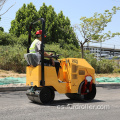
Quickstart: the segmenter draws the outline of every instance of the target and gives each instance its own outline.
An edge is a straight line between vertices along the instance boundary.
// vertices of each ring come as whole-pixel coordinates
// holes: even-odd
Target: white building
[[[98,60],[104,57],[105,58],[111,58],[115,56],[118,56],[119,58],[120,54],[120,49],[104,48],[103,47],[101,48],[102,47],[90,46],[84,46],[84,50],[88,50],[91,52],[89,53],[94,53],[96,57]]]

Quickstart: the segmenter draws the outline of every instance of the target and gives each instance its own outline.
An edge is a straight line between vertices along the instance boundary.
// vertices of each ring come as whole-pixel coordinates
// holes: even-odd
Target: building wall
[[[94,46],[91,46],[87,47],[89,46],[84,46],[84,50],[88,50],[91,52],[89,53],[94,53],[95,55],[98,60],[99,60],[101,56],[102,59],[102,57],[107,58],[116,56],[120,56],[120,49],[114,49],[106,48],[102,48]]]

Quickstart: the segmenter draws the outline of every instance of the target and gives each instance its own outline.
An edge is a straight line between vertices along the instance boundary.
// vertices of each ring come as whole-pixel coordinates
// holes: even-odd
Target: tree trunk
[[[84,58],[83,46],[83,44],[81,44],[81,50],[82,58]]]

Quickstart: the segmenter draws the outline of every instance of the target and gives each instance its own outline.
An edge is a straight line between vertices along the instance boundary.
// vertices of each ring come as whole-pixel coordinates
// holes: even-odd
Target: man
[[[29,49],[29,52],[32,53],[39,53],[39,52],[41,49],[42,35],[42,30],[38,30],[36,33],[36,38],[32,43]],[[44,52],[44,56],[50,58],[50,60],[49,61],[45,59],[44,58],[44,62],[49,64],[50,62],[54,67],[55,65],[55,63],[53,59],[49,57],[52,57],[50,56],[54,54],[50,53],[49,55],[47,52]]]

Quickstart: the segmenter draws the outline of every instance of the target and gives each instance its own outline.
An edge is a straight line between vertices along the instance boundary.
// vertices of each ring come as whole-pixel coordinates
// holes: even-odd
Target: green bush
[[[9,70],[13,70],[17,72],[25,72],[25,69],[27,64],[24,58],[24,54],[28,51],[27,50],[22,44],[23,43],[22,41],[20,46],[20,43],[18,46],[18,44],[13,46],[9,45],[10,46],[0,46],[0,69]],[[85,58],[88,62],[88,63],[92,65],[96,72],[97,73],[112,73],[114,69],[114,72],[120,72],[120,69],[116,68],[115,67],[115,62],[114,64],[113,60],[108,60],[104,59],[100,61],[97,61],[93,54],[89,54],[89,52],[85,52]],[[45,47],[45,51],[54,51],[58,54],[63,54],[60,57],[60,59],[65,58],[81,58],[81,54],[79,49],[74,50],[72,49],[62,49],[59,44],[46,44]],[[20,38],[24,37],[26,36],[23,36]]]
[[[14,35],[9,33],[5,33],[1,31],[0,32],[0,45],[12,45],[17,43],[17,39],[19,39]]]
[[[114,60],[103,59],[100,61],[99,61],[95,58],[94,54],[90,54],[90,52],[89,51],[85,51],[85,58],[92,67],[94,68],[96,73],[112,73],[115,68],[116,64],[114,61]]]
[[[113,72],[116,73],[120,73],[120,68],[115,68]]]
[[[48,51],[54,51],[58,54],[63,54],[59,57],[62,58],[69,58],[67,57],[74,58],[81,58],[81,54],[79,49],[76,48],[76,50],[70,49],[64,49],[60,47],[60,45],[56,43],[57,44],[52,43],[54,44],[46,44],[45,46],[45,50]]]
[[[89,51],[85,51],[85,58],[88,63],[96,70],[97,66],[97,60],[94,55],[95,54],[90,54]]]
[[[19,45],[27,47],[28,45],[28,35],[21,34],[20,37],[16,37],[15,35],[8,33],[7,33],[0,31],[0,45],[5,45],[3,46],[8,45],[14,45],[19,44]]]
[[[108,60],[104,59],[102,60],[97,62],[96,73],[112,73],[114,69],[114,64],[116,64],[112,61],[114,60]]]
[[[13,46],[9,45],[10,46],[0,46],[0,69],[9,70],[13,70],[17,72],[25,72],[25,69],[27,64],[24,58],[24,54],[28,51],[27,50],[22,44],[24,42],[20,42],[22,43],[18,45],[18,44]],[[56,44],[49,44],[51,45],[46,44],[45,49],[45,50],[54,51],[58,54],[63,54],[59,57],[62,58],[73,57],[80,58],[81,56],[80,52],[71,50],[67,50],[60,48],[60,45]]]
[[[25,72],[25,70],[26,62],[24,58],[24,54],[26,53],[26,48],[22,47],[24,46],[18,45],[14,45],[16,46],[0,46],[0,69],[9,70],[13,70],[17,72]]]
[[[2,27],[0,27],[0,31],[4,32],[4,28]]]
[[[28,35],[21,34],[19,38],[17,40],[17,44],[19,44],[26,47],[28,46]]]

